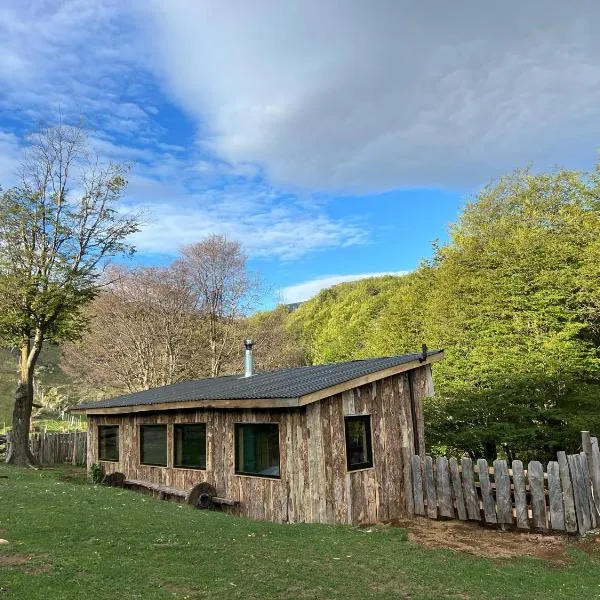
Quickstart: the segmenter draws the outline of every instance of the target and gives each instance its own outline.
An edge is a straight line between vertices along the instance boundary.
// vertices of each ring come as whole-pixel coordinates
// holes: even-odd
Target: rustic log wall
[[[215,486],[218,495],[238,501],[238,505],[227,510],[252,518],[281,522],[366,523],[403,517],[409,513],[406,489],[410,489],[410,465],[403,459],[416,453],[424,454],[424,438],[420,397],[430,393],[430,366],[426,365],[409,373],[399,374],[296,409],[198,409],[115,415],[89,415],[88,446],[88,466],[98,461],[97,425],[120,424],[119,462],[101,461],[105,473],[120,471],[128,478],[186,491],[202,480]],[[279,424],[281,479],[236,475],[234,463],[234,424],[240,422],[271,422]],[[207,422],[207,470],[173,468],[173,423]],[[374,467],[359,471],[347,472],[344,421],[344,415],[369,414],[371,418]],[[168,424],[168,467],[139,465],[139,424]],[[416,425],[423,448],[414,449],[409,375],[413,378],[412,384],[418,416]]]

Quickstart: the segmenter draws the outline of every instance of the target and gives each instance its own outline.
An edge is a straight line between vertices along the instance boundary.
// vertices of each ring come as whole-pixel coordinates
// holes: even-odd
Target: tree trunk
[[[38,463],[30,450],[29,443],[30,424],[33,401],[33,376],[35,365],[41,349],[41,339],[36,341],[34,349],[30,352],[30,345],[29,341],[21,347],[19,363],[20,371],[20,380],[15,395],[15,402],[13,411],[10,449],[6,458],[6,462],[13,465],[33,467]]]

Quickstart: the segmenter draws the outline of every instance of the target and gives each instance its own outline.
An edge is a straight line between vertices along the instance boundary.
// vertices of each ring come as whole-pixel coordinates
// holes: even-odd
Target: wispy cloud
[[[139,192],[139,197],[154,197],[155,201],[151,203],[134,203],[137,209],[143,209],[148,218],[141,231],[134,236],[133,241],[141,252],[155,254],[172,255],[183,245],[196,242],[212,233],[221,233],[241,242],[250,256],[286,260],[293,260],[309,254],[331,248],[351,246],[366,243],[370,234],[358,223],[332,219],[324,212],[316,208],[307,208],[301,200],[292,196],[281,197],[275,192],[264,186],[235,185],[189,194],[176,195],[172,187],[147,178],[138,177],[132,182],[131,193]],[[161,196],[169,201],[160,201]]]
[[[330,275],[317,278],[297,284],[285,287],[280,290],[280,295],[284,303],[293,303],[306,301],[316,295],[322,290],[344,282],[356,281],[368,278],[377,277],[381,277],[389,275],[398,276],[406,275],[408,271],[398,271],[394,272],[385,272],[365,273],[345,275]]]

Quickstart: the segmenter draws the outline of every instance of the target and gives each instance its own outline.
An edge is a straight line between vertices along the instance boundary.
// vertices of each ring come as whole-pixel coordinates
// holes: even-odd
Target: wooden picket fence
[[[496,459],[491,468],[485,459],[479,459],[475,467],[470,457],[462,459],[439,457],[434,461],[431,456],[413,456],[411,460],[412,492],[415,514],[434,519],[453,519],[477,521],[505,528],[515,526],[519,529],[549,530],[583,534],[600,526],[600,452],[597,438],[590,436],[589,432],[582,432],[583,452],[567,456],[564,452],[557,452],[557,461],[550,461],[545,472],[540,461],[530,461],[525,469],[522,461],[514,460],[509,468],[506,460]]]
[[[75,465],[86,465],[87,449],[87,432],[83,431],[79,432],[59,433],[51,433],[43,432],[30,434],[30,447],[34,455],[42,465],[47,465],[68,463]],[[10,442],[10,435],[8,432],[6,441],[7,447],[7,453]]]

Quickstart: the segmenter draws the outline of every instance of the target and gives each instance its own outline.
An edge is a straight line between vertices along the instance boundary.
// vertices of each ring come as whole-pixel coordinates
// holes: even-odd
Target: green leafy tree
[[[431,449],[493,458],[500,452],[511,458],[552,457],[557,449],[576,450],[581,428],[600,432],[600,211],[600,175],[560,169],[547,174],[520,170],[486,187],[466,205],[457,223],[451,228],[449,243],[434,249],[434,257],[407,276],[385,280],[367,280],[328,289],[293,313],[291,319],[313,363],[418,351],[422,342],[446,350],[447,359],[434,367],[437,395],[425,404],[427,439]],[[372,287],[383,286],[370,297]]]
[[[126,242],[127,237],[138,229],[137,217],[120,214],[117,209],[126,181],[126,167],[117,163],[102,164],[91,152],[83,130],[62,125],[42,131],[34,137],[20,169],[19,185],[5,191],[0,198],[0,337],[5,344],[15,346],[19,352],[19,379],[13,411],[11,449],[6,462],[22,465],[35,464],[28,443],[33,396],[33,375],[40,353],[45,344],[76,338],[84,325],[82,309],[96,296],[98,276],[110,257],[134,250]]]

